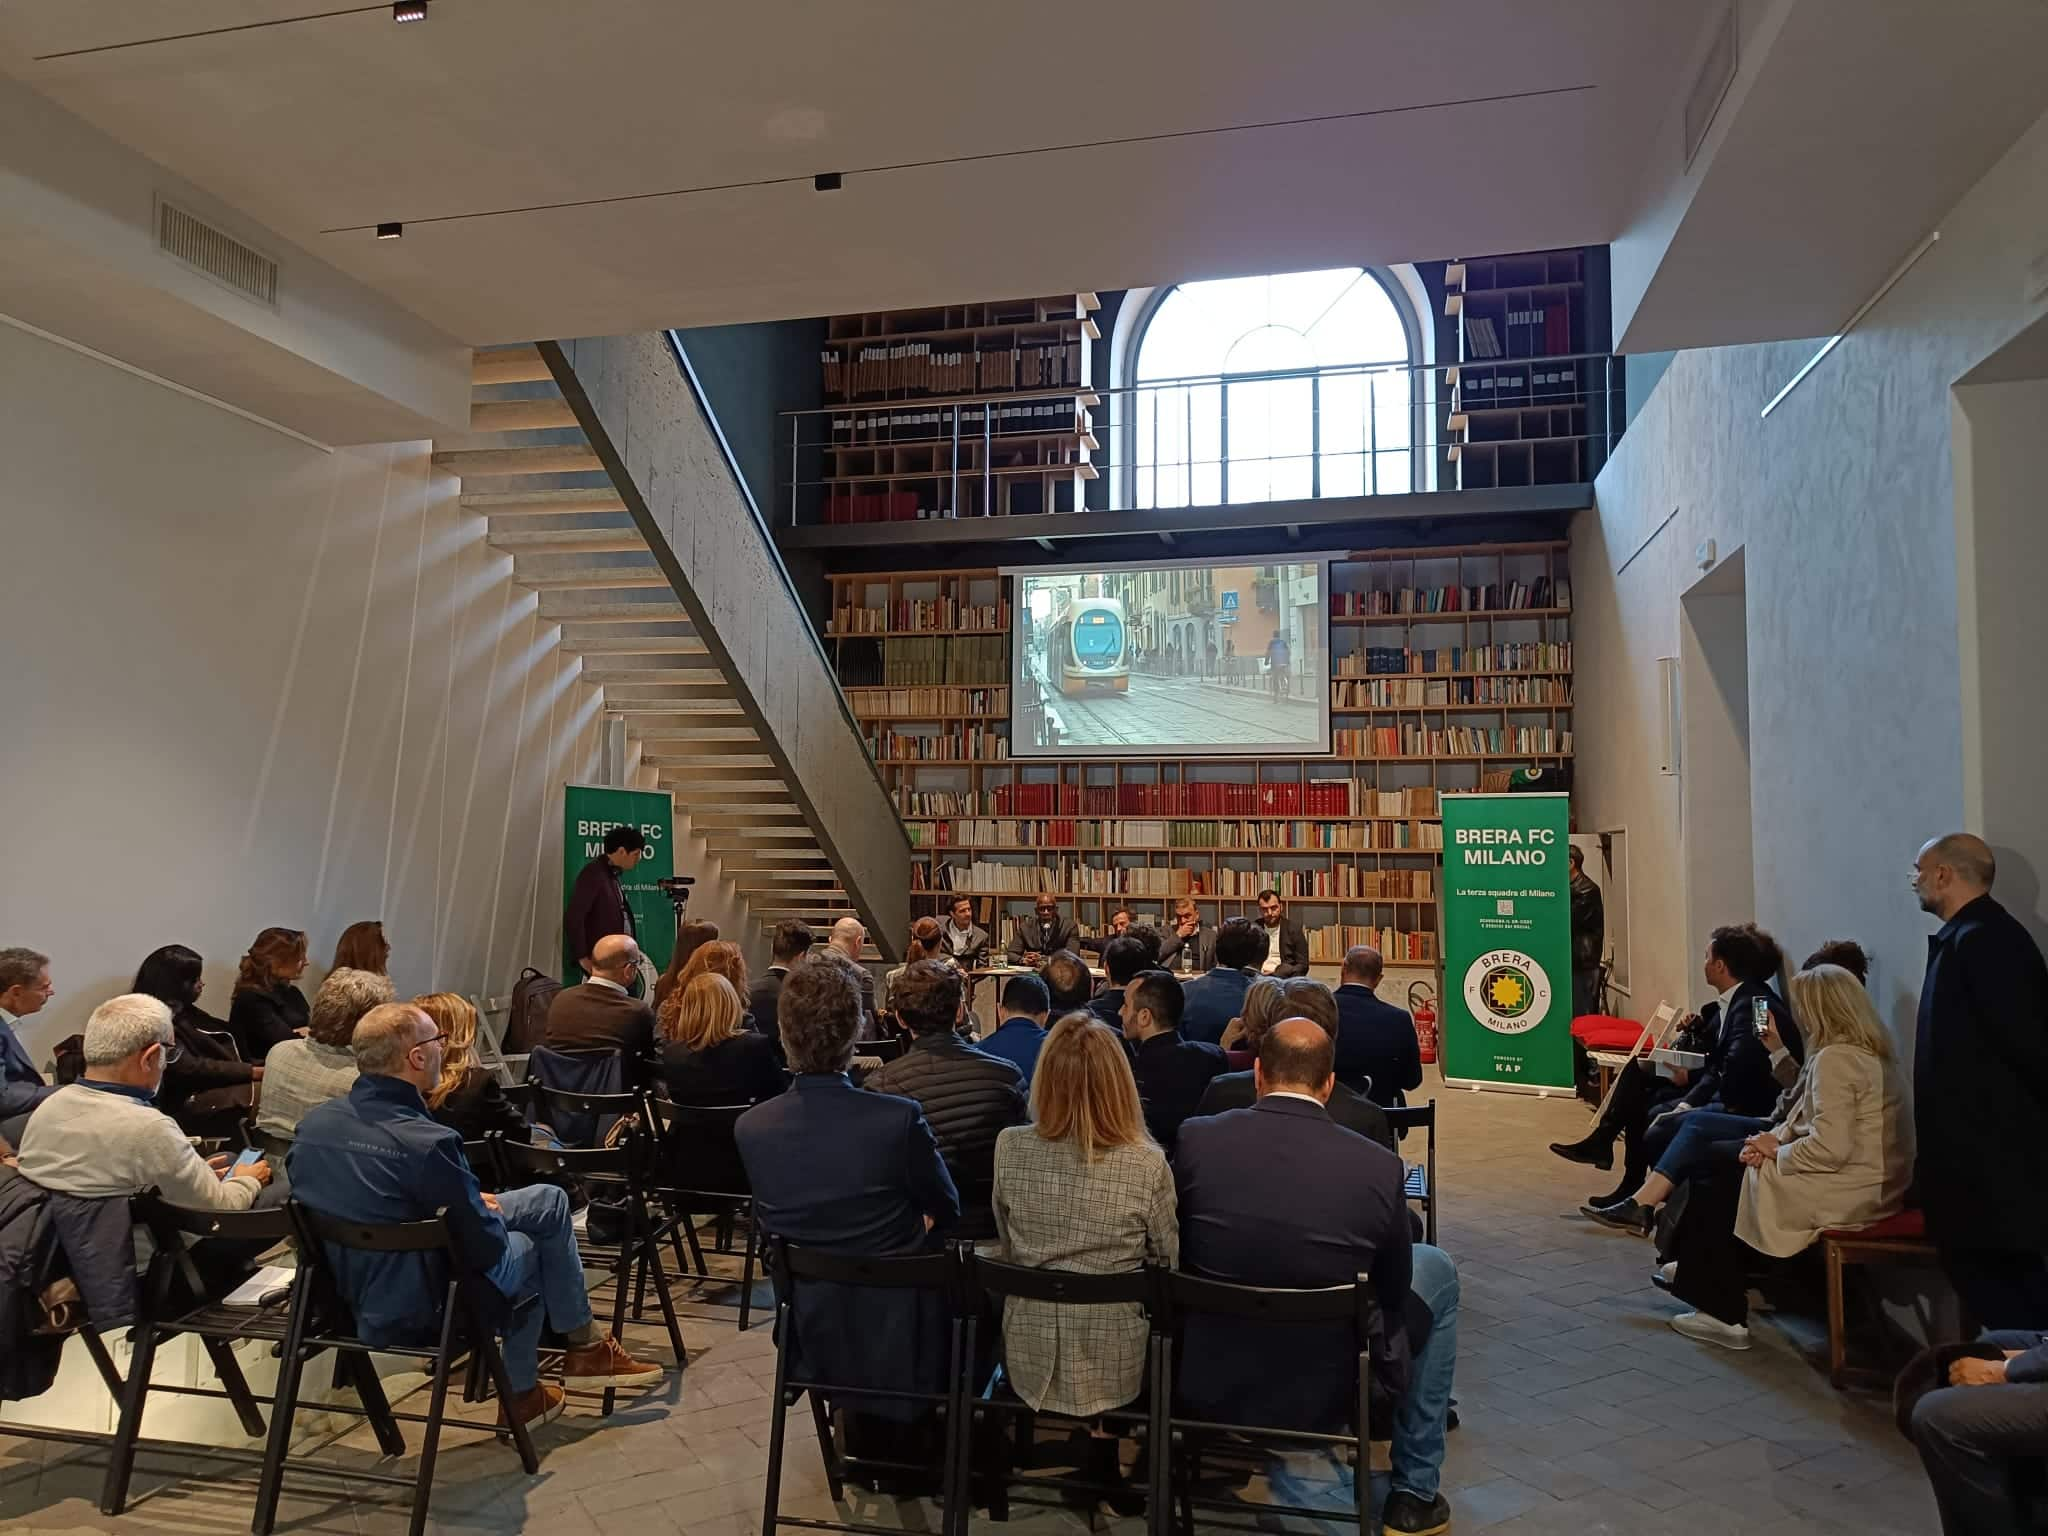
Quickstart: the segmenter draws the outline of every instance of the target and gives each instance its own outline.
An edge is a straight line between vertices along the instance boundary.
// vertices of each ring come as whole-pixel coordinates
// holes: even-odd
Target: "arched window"
[[[1414,372],[1421,336],[1412,302],[1398,277],[1366,267],[1195,282],[1137,295],[1120,381],[1130,386],[1114,419],[1127,473],[1118,477],[1124,505],[1140,507],[1242,503],[1408,491],[1425,487],[1431,471],[1418,422],[1428,383]]]

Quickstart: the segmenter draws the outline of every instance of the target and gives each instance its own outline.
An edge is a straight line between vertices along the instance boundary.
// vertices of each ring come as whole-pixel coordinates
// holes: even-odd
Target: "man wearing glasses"
[[[655,1015],[647,1003],[631,995],[632,986],[645,961],[633,937],[616,933],[599,939],[592,950],[589,980],[558,992],[548,1009],[545,1044],[549,1050],[588,1053],[610,1051],[622,1053],[629,1085],[638,1084],[655,1039]]]
[[[25,947],[0,948],[0,1138],[10,1146],[18,1145],[29,1112],[55,1092],[36,1069],[32,1055],[16,1033],[20,1020],[41,1010],[53,994],[48,957]]]

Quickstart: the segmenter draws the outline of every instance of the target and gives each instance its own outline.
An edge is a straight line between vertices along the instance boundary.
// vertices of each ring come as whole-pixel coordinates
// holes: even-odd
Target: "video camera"
[[[695,877],[681,876],[672,876],[656,880],[657,889],[669,899],[679,919],[686,906],[691,888],[696,882]]]

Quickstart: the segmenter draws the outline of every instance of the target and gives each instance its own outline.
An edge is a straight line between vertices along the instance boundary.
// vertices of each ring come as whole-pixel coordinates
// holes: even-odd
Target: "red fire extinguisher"
[[[1416,1032],[1421,1060],[1430,1063],[1437,1061],[1438,1023],[1435,992],[1431,984],[1425,981],[1415,981],[1410,984],[1408,991],[1408,1002]]]

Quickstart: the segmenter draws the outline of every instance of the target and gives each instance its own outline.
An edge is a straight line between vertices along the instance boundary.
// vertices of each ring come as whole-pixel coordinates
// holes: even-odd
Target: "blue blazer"
[[[1365,1076],[1371,1077],[1370,1099],[1383,1107],[1395,1105],[1400,1092],[1418,1087],[1423,1077],[1417,1037],[1410,1013],[1378,998],[1371,987],[1346,982],[1333,993],[1338,1007],[1339,1028],[1335,1046],[1335,1068],[1338,1079],[1354,1089]]]
[[[0,1122],[27,1114],[56,1090],[45,1082],[35,1066],[32,1057],[7,1021],[0,1019]]]
[[[1233,968],[1216,968],[1183,985],[1184,1009],[1179,1029],[1184,1038],[1218,1045],[1231,1019],[1241,1015],[1244,997],[1253,978],[1250,972]]]

